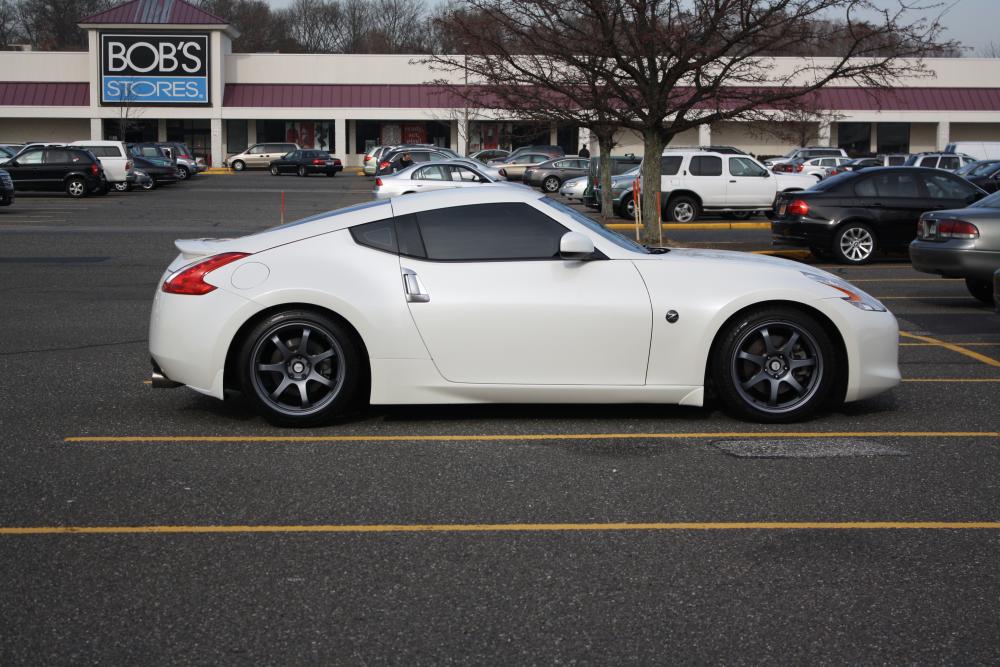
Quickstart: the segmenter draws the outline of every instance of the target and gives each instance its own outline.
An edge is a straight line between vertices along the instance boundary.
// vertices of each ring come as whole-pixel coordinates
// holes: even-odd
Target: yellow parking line
[[[1000,438],[1000,431],[869,431],[777,432],[709,432],[667,433],[577,433],[466,435],[457,434],[435,435],[321,435],[315,436],[285,435],[237,436],[184,435],[168,436],[72,436],[63,438],[65,443],[280,443],[286,442],[305,443],[434,442],[570,441],[587,440],[667,440],[735,438],[750,439],[800,438],[804,439],[874,437],[911,438]]]
[[[585,532],[672,531],[845,530],[1000,530],[1000,521],[814,521],[772,522],[690,522],[610,523],[495,523],[473,524],[382,524],[272,525],[158,525],[136,526],[46,526],[0,527],[0,535],[103,534],[211,534],[252,533],[470,533],[499,532]]]
[[[901,331],[900,336],[906,338],[916,340],[925,343],[933,344],[963,355],[976,360],[993,367],[1000,367],[1000,361],[972,350],[967,349],[958,344],[945,342],[935,338],[913,334],[909,332]]]
[[[960,342],[959,344],[963,347],[975,347],[996,346],[1000,346],[1000,342]],[[937,343],[899,343],[900,346],[913,347],[936,347],[941,346]]]

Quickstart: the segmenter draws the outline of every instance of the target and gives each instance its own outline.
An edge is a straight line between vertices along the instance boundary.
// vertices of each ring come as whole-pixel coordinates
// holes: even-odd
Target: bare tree
[[[976,50],[976,56],[984,58],[1000,58],[1000,42],[992,41]]]
[[[25,37],[35,47],[42,50],[85,50],[88,46],[86,32],[78,27],[78,20],[109,8],[112,4],[111,0],[20,0],[17,4],[18,21]]]
[[[824,108],[815,97],[810,98],[794,100],[769,113],[766,119],[746,124],[749,132],[754,137],[775,139],[783,143],[801,147],[816,144],[820,139],[821,131],[824,126],[828,127],[844,117],[842,113]]]
[[[878,8],[872,0],[574,0],[461,0],[448,19],[456,41],[468,55],[464,66],[473,80],[516,82],[527,88],[540,86],[556,94],[566,93],[567,83],[588,82],[601,92],[618,125],[638,131],[644,139],[643,181],[654,192],[660,181],[660,155],[673,136],[703,124],[726,120],[764,118],[766,111],[809,95],[831,84],[858,84],[868,87],[886,86],[901,77],[926,73],[921,57],[941,46],[938,20],[912,17],[905,0],[893,9]],[[836,56],[824,59],[775,60],[766,54],[790,52],[793,48],[824,52],[823,44],[835,44]],[[657,197],[643,197],[642,212],[647,240],[659,238]],[[817,22],[819,16],[844,17],[835,23]]]
[[[288,23],[289,35],[304,53],[329,53],[336,52],[338,44],[338,36],[343,18],[340,4],[330,0],[295,0],[284,13]]]
[[[10,0],[0,0],[0,49],[4,49],[17,42],[20,38],[17,9],[14,3]]]

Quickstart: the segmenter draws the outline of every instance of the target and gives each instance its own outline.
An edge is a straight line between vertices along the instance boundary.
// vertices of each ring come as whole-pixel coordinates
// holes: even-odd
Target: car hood
[[[696,261],[700,263],[709,262],[719,262],[719,271],[735,277],[744,269],[755,271],[765,268],[780,272],[788,272],[797,278],[803,273],[810,273],[843,281],[844,279],[821,269],[796,261],[774,256],[735,251],[687,248],[673,248],[669,253],[649,255],[650,259]]]

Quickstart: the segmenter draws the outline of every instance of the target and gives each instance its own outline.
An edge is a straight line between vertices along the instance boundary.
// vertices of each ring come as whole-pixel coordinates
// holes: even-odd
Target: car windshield
[[[570,216],[576,221],[603,238],[623,249],[642,254],[650,254],[648,250],[640,244],[636,243],[617,233],[607,229],[589,217],[570,207],[547,196],[540,199],[541,202],[558,210]]]
[[[1000,209],[1000,190],[990,195],[971,205],[970,208],[983,208]]]
[[[954,173],[961,175],[976,176],[988,175],[999,167],[1000,167],[1000,163],[996,162],[982,162],[973,164],[958,170]]]

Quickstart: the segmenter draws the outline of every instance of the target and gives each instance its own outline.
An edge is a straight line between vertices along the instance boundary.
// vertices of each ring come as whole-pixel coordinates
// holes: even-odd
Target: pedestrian
[[[581,145],[580,149],[577,155],[582,158],[590,158],[590,153],[586,146],[587,145]]]
[[[408,152],[407,152],[402,155],[397,167],[396,171],[402,170],[410,166],[414,163],[412,159],[412,155]]]

